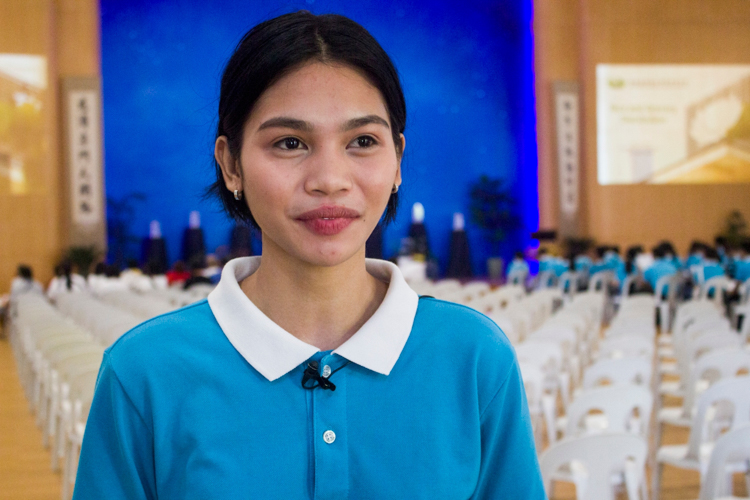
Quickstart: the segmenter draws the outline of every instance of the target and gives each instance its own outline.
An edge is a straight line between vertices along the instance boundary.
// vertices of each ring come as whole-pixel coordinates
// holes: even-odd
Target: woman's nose
[[[323,146],[314,151],[307,160],[307,169],[305,183],[305,190],[311,194],[329,196],[349,191],[352,186],[351,166],[345,150],[334,146]]]

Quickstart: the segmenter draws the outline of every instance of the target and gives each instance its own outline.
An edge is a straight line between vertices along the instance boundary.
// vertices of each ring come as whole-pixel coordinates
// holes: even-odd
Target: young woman
[[[220,282],[207,300],[149,321],[126,334],[105,353],[83,445],[75,493],[75,499],[455,499],[544,498],[522,384],[513,350],[500,330],[487,317],[461,306],[415,295],[393,264],[365,259],[365,242],[385,211],[386,221],[394,217],[404,149],[405,103],[395,68],[384,51],[364,28],[341,16],[296,12],[259,24],[246,35],[228,63],[222,81],[215,155],[218,175],[214,190],[232,216],[258,226],[262,232],[263,256],[235,259],[225,266]]]

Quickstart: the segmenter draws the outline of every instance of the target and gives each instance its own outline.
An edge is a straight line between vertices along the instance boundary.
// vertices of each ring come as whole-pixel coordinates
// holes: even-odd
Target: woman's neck
[[[348,260],[336,266],[327,267],[310,265],[272,251],[265,251],[265,244],[260,267],[240,284],[242,290],[255,305],[274,322],[299,339],[322,350],[331,350],[337,348],[352,336],[375,312],[384,298],[388,285],[371,276],[365,269],[364,249]]]

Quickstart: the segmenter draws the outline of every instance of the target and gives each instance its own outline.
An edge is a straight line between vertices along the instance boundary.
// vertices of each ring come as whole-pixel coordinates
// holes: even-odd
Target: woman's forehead
[[[304,65],[286,74],[266,90],[257,101],[247,123],[255,125],[254,129],[267,120],[278,117],[287,117],[306,121],[314,125],[339,125],[344,122],[363,116],[377,115],[389,122],[385,102],[379,90],[373,85],[357,70],[345,65],[319,62],[315,61]]]

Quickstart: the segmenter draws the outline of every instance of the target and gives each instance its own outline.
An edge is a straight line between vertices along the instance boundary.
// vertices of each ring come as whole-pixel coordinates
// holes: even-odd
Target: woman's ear
[[[397,155],[397,167],[396,176],[394,180],[394,185],[400,186],[402,182],[401,173],[401,162],[403,157],[405,146],[405,136],[402,134],[400,134],[400,148]]]
[[[229,191],[242,191],[242,173],[238,159],[235,159],[230,150],[227,137],[222,135],[216,139],[214,156],[221,169],[225,184]]]

